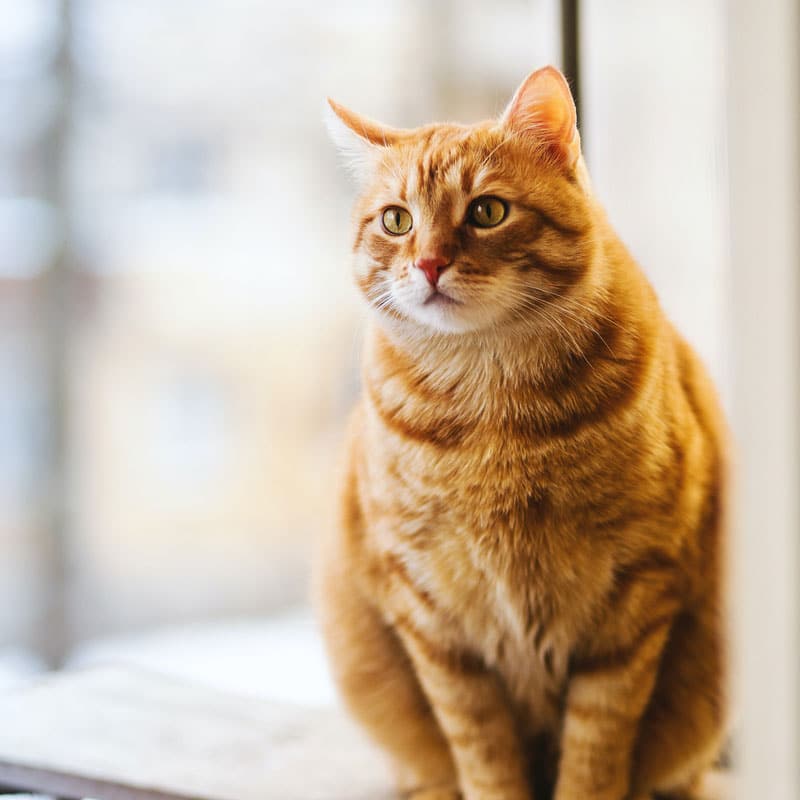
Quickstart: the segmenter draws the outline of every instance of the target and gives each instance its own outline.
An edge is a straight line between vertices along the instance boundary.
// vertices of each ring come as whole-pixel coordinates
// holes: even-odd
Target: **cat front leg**
[[[675,608],[654,606],[654,614],[629,631],[629,636],[593,655],[575,661],[568,688],[562,736],[562,752],[554,800],[626,800],[630,792],[632,757],[639,724],[653,691],[661,658],[675,615]]]
[[[533,800],[527,776],[527,767],[516,725],[505,690],[498,676],[488,668],[477,655],[452,648],[431,630],[419,628],[406,617],[396,621],[397,629],[416,669],[418,677],[450,746],[458,772],[460,787],[464,800]]]
[[[416,671],[394,629],[389,626],[352,578],[354,570],[339,541],[328,543],[327,557],[317,562],[315,575],[319,619],[334,679],[350,712],[389,756],[395,773],[397,787],[403,797],[415,800],[458,800],[456,771],[448,744],[420,684]]]

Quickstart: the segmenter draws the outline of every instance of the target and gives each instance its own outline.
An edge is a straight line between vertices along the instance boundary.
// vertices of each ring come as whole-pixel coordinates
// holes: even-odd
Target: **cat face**
[[[501,120],[472,126],[436,125],[402,132],[373,123],[331,102],[336,118],[335,138],[354,159],[361,179],[361,192],[355,207],[354,259],[356,282],[369,303],[384,317],[438,332],[457,333],[531,323],[543,309],[572,288],[587,270],[589,215],[572,99],[563,77],[551,67],[534,73],[522,84]]]

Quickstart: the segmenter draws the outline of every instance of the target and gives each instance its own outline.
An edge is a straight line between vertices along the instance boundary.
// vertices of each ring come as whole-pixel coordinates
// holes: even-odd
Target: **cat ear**
[[[545,146],[558,162],[569,168],[574,166],[580,154],[580,140],[576,125],[576,109],[569,87],[562,73],[554,67],[548,66],[531,73],[520,85],[500,121],[508,130],[523,136],[528,136]]]
[[[357,178],[362,178],[367,170],[376,152],[399,141],[403,132],[359,115],[328,98],[325,120],[330,136],[345,159],[347,165]]]

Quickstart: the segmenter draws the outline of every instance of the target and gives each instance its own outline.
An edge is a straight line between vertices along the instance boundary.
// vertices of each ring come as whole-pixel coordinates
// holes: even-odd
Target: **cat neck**
[[[548,308],[546,315],[527,324],[489,330],[452,334],[427,331],[395,321],[372,321],[367,339],[366,376],[373,384],[400,378],[404,384],[425,389],[453,400],[501,407],[503,388],[527,387],[549,393],[572,379],[580,370],[583,380],[592,383],[594,373],[602,381],[606,373],[593,367],[602,361],[623,364],[639,360],[643,341],[652,340],[655,328],[661,324],[662,317],[652,289],[641,271],[616,237],[612,236],[607,242],[594,284],[575,297],[568,297],[556,307]]]

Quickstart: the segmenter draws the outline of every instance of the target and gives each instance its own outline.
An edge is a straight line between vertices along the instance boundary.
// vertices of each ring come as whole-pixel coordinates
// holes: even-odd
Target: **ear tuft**
[[[580,155],[580,142],[576,124],[576,112],[573,98],[563,74],[553,66],[547,66],[530,74],[519,87],[502,117],[502,124],[517,135],[528,136],[541,144],[563,165],[572,168]]]
[[[338,105],[328,97],[323,114],[323,118],[330,137],[337,148],[346,168],[358,182],[362,181],[369,167],[371,146],[368,142],[353,132],[342,120],[336,112]]]
[[[397,143],[402,138],[403,132],[361,116],[335,102],[331,98],[327,98],[327,104],[324,115],[326,126],[333,141],[341,153],[348,168],[358,180],[362,180],[368,170],[375,153],[382,148]]]

